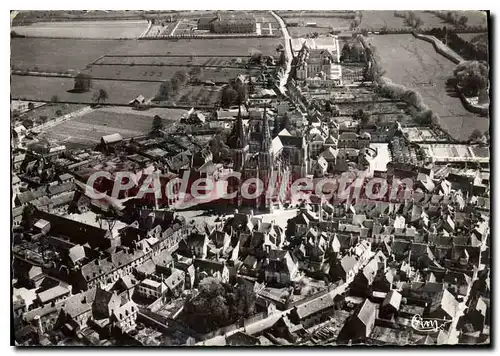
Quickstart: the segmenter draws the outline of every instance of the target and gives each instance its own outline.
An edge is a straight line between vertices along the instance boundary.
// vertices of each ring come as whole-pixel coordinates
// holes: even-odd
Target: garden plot
[[[115,133],[119,133],[125,138],[140,136],[148,133],[151,129],[154,116],[158,115],[163,118],[163,124],[167,126],[172,123],[178,121],[186,111],[181,109],[172,109],[156,108],[145,111],[135,111],[130,108],[107,107],[92,110],[91,112],[82,116],[65,122],[50,129],[45,135],[62,143],[85,144],[93,144],[98,143],[101,137],[107,135]]]

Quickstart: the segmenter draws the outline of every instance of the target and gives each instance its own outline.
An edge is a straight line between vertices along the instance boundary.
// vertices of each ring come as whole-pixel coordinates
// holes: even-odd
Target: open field
[[[467,139],[475,128],[483,132],[489,128],[489,119],[470,112],[463,107],[462,103],[453,90],[447,91],[446,84],[447,79],[451,77],[455,64],[435,51],[432,44],[417,39],[410,35],[384,35],[372,36],[367,39],[368,43],[375,46],[380,57],[381,66],[387,71],[386,75],[395,83],[404,85],[419,92],[427,105],[441,117],[441,126],[456,139]]]
[[[41,70],[62,71],[73,70],[77,71],[110,51],[123,45],[127,41],[115,40],[89,40],[67,39],[23,38],[11,38],[11,65],[15,65],[16,68],[31,69],[37,67]]]
[[[94,38],[119,39],[131,39],[138,38],[146,29],[149,23],[145,20],[125,21],[82,21],[60,22],[38,22],[28,26],[16,26],[11,29],[21,35],[29,37],[52,37],[75,38],[96,39]]]
[[[68,143],[79,144],[96,144],[102,136],[115,133],[119,133],[126,138],[138,136],[148,133],[151,129],[153,119],[156,114],[163,118],[163,124],[166,126],[180,119],[181,115],[185,113],[185,110],[156,108],[145,111],[135,111],[129,108],[107,107],[96,109],[83,116],[65,122],[52,128],[44,134],[50,138],[58,140],[67,145]]]
[[[379,29],[385,27],[388,29],[411,28],[407,26],[404,18],[394,16],[394,10],[371,10],[369,11],[362,11],[363,16],[359,28],[368,28]],[[445,25],[444,21],[433,14],[425,11],[417,11],[412,11],[423,20],[422,28],[426,28],[441,27]]]
[[[164,81],[170,79],[176,72],[181,71],[190,74],[194,67],[182,66],[146,66],[136,65],[132,66],[118,65],[96,65],[83,72],[90,74],[95,78],[116,79],[122,80],[127,79],[131,80],[154,81]],[[196,75],[196,78],[201,81],[226,82],[236,77],[240,74],[245,74],[249,72],[255,76],[259,75],[261,71],[251,71],[240,68],[222,67],[206,67],[200,69],[201,73]]]
[[[153,54],[164,55],[168,54],[189,55],[212,55],[245,56],[250,54],[256,50],[260,50],[265,55],[275,55],[277,46],[283,43],[283,39],[277,38],[230,38],[226,39],[192,39],[170,40],[151,40],[129,41],[125,42],[122,46],[116,47],[107,54],[136,55],[146,55]]]
[[[11,81],[11,94],[13,98],[25,98],[32,101],[49,101],[53,95],[57,95],[60,101],[64,101],[84,103],[92,103],[92,99],[93,91],[100,89],[105,89],[109,97],[107,102],[117,104],[126,104],[139,95],[149,98],[155,95],[159,87],[159,83],[151,82],[133,82],[93,80],[93,90],[85,93],[70,93],[66,91],[73,89],[74,85],[74,80],[69,78],[60,78],[25,76],[19,76],[13,75]]]
[[[244,68],[249,58],[247,56],[239,57],[228,57],[206,56],[195,57],[185,56],[164,56],[105,56],[95,63],[95,65],[139,65],[152,66],[156,65],[161,66],[165,65],[184,66],[209,66],[228,67],[226,66],[234,67],[236,66]]]

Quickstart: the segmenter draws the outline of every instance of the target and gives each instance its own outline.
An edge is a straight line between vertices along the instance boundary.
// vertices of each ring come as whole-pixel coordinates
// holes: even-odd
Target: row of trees
[[[189,77],[185,72],[181,71],[177,71],[169,81],[165,81],[161,83],[160,87],[157,94],[154,99],[154,101],[165,101],[170,99],[174,97],[180,90],[183,87],[188,83]]]
[[[450,24],[454,25],[458,27],[465,28],[467,27],[468,19],[468,17],[464,15],[460,15],[457,11],[450,11],[446,12],[436,11],[434,14],[446,22]]]
[[[487,34],[479,34],[475,40],[474,38],[469,41],[464,40],[463,38],[452,30],[442,27],[444,28],[434,28],[427,32],[429,35],[433,35],[463,57],[472,60],[479,60],[488,61],[488,48],[487,41],[481,42],[480,43],[481,37],[487,37]]]
[[[217,279],[212,277],[207,277],[200,282],[199,289],[199,293],[194,297],[186,301],[184,307],[182,316],[185,322],[194,330],[200,333],[208,333],[221,327],[229,325],[248,317],[252,316],[255,312],[255,303],[256,297],[251,285],[244,284],[240,284],[235,287],[228,284],[222,283]]]
[[[394,14],[395,17],[403,18],[405,22],[405,25],[410,27],[414,29],[418,29],[422,27],[424,23],[422,19],[413,11],[395,11]]]
[[[353,30],[357,28],[358,28],[361,23],[363,17],[363,13],[361,11],[357,11],[355,16],[350,25],[350,29]]]

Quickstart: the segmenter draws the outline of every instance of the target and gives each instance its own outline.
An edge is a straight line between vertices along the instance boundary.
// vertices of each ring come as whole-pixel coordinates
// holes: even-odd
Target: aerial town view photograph
[[[10,343],[16,347],[227,346],[241,347],[454,346],[490,347],[491,304],[490,171],[491,18],[489,10],[466,10],[28,10],[10,11]]]

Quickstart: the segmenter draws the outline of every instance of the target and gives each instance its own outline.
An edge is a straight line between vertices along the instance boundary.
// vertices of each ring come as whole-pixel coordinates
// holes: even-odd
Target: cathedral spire
[[[241,113],[241,106],[240,104],[238,112],[238,116],[234,126],[232,134],[228,143],[231,148],[236,149],[243,149],[247,144]]]
[[[262,128],[261,145],[261,152],[266,152],[270,150],[271,144],[271,137],[267,116],[267,107],[264,107],[263,122]]]

